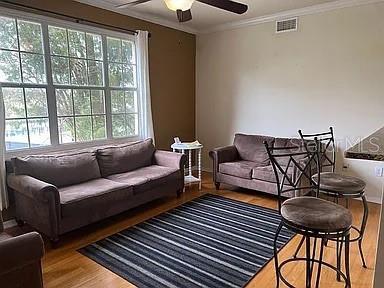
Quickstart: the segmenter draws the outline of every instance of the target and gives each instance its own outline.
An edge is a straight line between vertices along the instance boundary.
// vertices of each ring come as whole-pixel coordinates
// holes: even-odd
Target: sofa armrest
[[[154,162],[156,165],[168,167],[173,168],[184,169],[187,159],[186,155],[179,153],[160,150],[156,150],[154,154]]]
[[[230,162],[238,160],[238,152],[235,146],[231,145],[233,146],[228,146],[224,147],[216,148],[211,151],[210,151],[209,155],[214,161],[217,165],[221,163],[228,162]]]
[[[26,175],[14,175],[12,174],[7,177],[7,183],[9,187],[18,192],[29,198],[33,198],[39,201],[43,202],[47,202],[54,201],[54,203],[59,203],[59,193],[57,187],[48,183],[42,181],[30,176]]]
[[[7,239],[0,242],[0,275],[5,274],[27,265],[35,262],[40,261],[44,254],[44,246],[43,241],[40,235],[36,232],[29,233]]]

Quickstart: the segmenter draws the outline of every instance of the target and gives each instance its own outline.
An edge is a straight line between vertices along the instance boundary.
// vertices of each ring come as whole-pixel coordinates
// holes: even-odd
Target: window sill
[[[73,150],[84,149],[96,147],[112,145],[121,144],[138,141],[142,139],[138,135],[133,137],[129,137],[110,139],[100,140],[88,142],[76,143],[71,143],[55,145],[40,147],[7,151],[5,155],[7,160],[16,157],[21,157],[31,155],[42,155],[52,153],[57,154],[55,153],[65,152]]]

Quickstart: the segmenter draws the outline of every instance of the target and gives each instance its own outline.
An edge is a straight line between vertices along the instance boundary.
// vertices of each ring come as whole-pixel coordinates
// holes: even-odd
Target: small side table
[[[180,152],[185,155],[187,151],[188,153],[188,175],[185,176],[185,184],[193,184],[198,183],[199,185],[199,190],[201,190],[202,186],[202,180],[201,155],[203,146],[202,144],[180,143],[175,143],[170,146],[173,150],[173,152]],[[192,152],[196,150],[198,161],[198,166],[197,164],[198,172],[198,177],[193,176],[192,169]]]

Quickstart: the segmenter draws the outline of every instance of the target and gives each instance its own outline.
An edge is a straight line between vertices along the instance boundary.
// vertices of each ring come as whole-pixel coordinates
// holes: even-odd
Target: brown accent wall
[[[152,34],[149,43],[150,78],[152,105],[156,146],[162,149],[169,149],[174,137],[178,136],[183,140],[194,140],[195,136],[195,45],[195,35],[116,13],[84,4],[69,0],[36,0],[32,1],[22,0],[16,0],[12,2],[23,4],[88,20],[133,30],[147,30]]]

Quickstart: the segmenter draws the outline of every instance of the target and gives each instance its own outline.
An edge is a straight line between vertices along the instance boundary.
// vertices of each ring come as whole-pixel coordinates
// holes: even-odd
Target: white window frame
[[[22,20],[36,22],[41,24],[42,30],[43,45],[46,69],[47,83],[43,84],[13,83],[4,83],[3,87],[26,88],[45,88],[47,96],[48,113],[50,128],[50,133],[51,145],[6,151],[7,158],[33,154],[37,154],[84,148],[115,143],[122,143],[140,140],[141,130],[141,123],[143,115],[140,115],[141,107],[141,102],[140,98],[141,94],[139,80],[139,70],[137,58],[138,53],[137,48],[137,41],[135,35],[124,33],[69,21],[7,8],[1,8],[0,16],[15,18]],[[102,36],[102,40],[104,75],[104,86],[87,86],[61,85],[53,84],[50,56],[51,57],[49,42],[48,25],[85,32],[98,34]],[[57,108],[56,103],[55,88],[64,89],[76,89],[103,90],[105,99],[106,131],[106,139],[83,142],[76,142],[59,144]],[[124,87],[110,87],[109,83],[107,49],[106,37],[113,37],[134,42],[135,45],[136,88]],[[134,136],[115,138],[112,137],[111,90],[136,91],[137,98],[138,120],[138,135]]]

